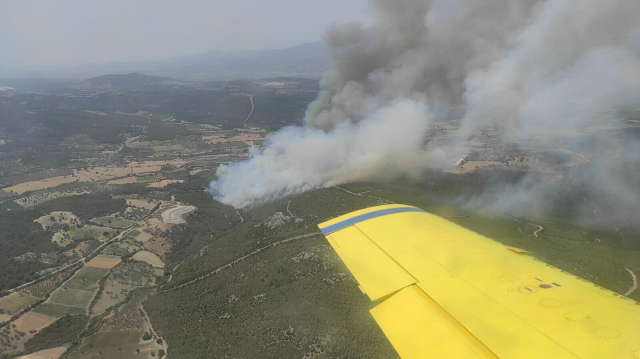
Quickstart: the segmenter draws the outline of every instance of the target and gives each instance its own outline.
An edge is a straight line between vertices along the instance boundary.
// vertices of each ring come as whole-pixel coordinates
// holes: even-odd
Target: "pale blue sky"
[[[343,23],[366,20],[367,14],[366,0],[215,0],[211,1],[189,0],[172,1],[158,0],[25,0],[0,0],[0,65],[20,66],[57,65],[70,65],[94,62],[151,60],[200,53],[215,49],[220,50],[250,50],[287,47],[320,40],[326,26],[332,23]]]

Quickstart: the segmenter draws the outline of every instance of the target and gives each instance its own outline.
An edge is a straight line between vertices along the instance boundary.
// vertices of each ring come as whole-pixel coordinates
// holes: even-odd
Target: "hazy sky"
[[[190,0],[171,1],[129,0],[63,0],[59,1],[31,0],[0,0],[0,65],[23,66],[64,64],[69,65],[93,62],[149,60],[200,53],[215,49],[220,50],[248,50],[287,47],[320,40],[324,30],[328,24],[362,21],[366,18],[366,0],[212,0],[208,1]]]

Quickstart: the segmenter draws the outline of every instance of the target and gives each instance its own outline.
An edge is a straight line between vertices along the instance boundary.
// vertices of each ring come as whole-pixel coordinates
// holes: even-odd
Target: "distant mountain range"
[[[0,68],[0,77],[14,77],[31,78],[35,77],[80,80],[107,74],[123,74],[136,73],[153,76],[169,77],[183,80],[200,81],[219,81],[245,79],[270,78],[283,76],[288,77],[317,78],[331,67],[331,62],[323,42],[314,42],[283,49],[252,51],[237,51],[225,52],[216,50],[196,55],[179,57],[155,61],[133,62],[112,62],[101,64],[89,64],[77,66],[63,66],[22,70]]]

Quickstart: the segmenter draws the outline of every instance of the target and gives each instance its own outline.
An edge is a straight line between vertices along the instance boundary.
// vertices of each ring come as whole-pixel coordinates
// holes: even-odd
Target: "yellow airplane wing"
[[[399,354],[403,358],[597,358],[640,359],[640,304],[535,259],[526,251],[506,246],[417,208],[403,205],[387,205],[369,208],[351,213],[320,224],[320,229],[371,300],[382,302],[371,310],[372,315]]]

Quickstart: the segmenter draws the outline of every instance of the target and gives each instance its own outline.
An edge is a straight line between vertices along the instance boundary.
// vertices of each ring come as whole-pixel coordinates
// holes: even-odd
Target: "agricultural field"
[[[47,178],[41,180],[21,183],[8,187],[2,189],[3,191],[19,195],[29,192],[52,188],[57,187],[64,184],[69,183],[75,182],[79,180],[78,178],[71,176],[59,176],[57,177]]]
[[[143,335],[144,330],[129,330],[127,331],[105,332],[99,332],[83,341],[79,348],[69,356],[72,359],[79,359],[99,357],[106,359],[135,359],[140,358],[149,359],[157,356],[157,352],[161,347],[153,341],[141,343],[141,339]]]
[[[28,294],[19,292],[15,292],[0,298],[0,313],[5,314],[12,316],[16,315],[32,305],[38,302],[41,298]]]
[[[139,199],[126,199],[127,206],[128,205],[134,207],[136,207],[148,210],[152,210],[158,203]]]
[[[139,250],[140,250],[140,247],[134,244],[126,242],[113,242],[104,249],[101,253],[103,254],[115,256],[122,256],[129,255],[133,254]]]
[[[27,355],[21,356],[17,359],[57,359],[61,357],[67,349],[66,347],[56,347],[54,348],[41,350]]]
[[[125,300],[128,294],[136,288],[151,287],[155,285],[155,274],[153,269],[149,264],[128,260],[115,267],[107,278],[104,283],[103,290],[98,294],[98,299],[92,308],[92,316],[100,315],[107,309]]]
[[[91,220],[93,222],[99,225],[112,228],[121,229],[129,227],[134,223],[134,221],[118,216],[105,216],[103,217],[95,218]]]
[[[114,256],[104,255],[101,254],[93,258],[84,265],[87,267],[92,267],[104,269],[110,269],[114,267],[120,263],[122,259],[118,256]]]
[[[99,281],[110,271],[107,269],[85,266],[76,272],[69,280],[65,282],[49,296],[48,300],[34,309],[34,312],[48,315],[54,317],[60,317],[67,314],[75,315],[80,314],[87,315],[89,311],[89,306],[99,289]]]
[[[151,252],[147,251],[139,251],[132,256],[132,259],[148,263],[149,264],[154,267],[159,268],[164,268],[165,265],[161,259],[155,254]]]

